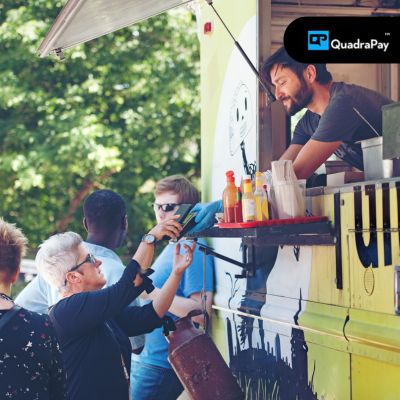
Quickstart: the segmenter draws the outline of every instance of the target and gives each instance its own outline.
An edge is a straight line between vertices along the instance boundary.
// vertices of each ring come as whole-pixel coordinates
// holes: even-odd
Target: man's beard
[[[289,97],[291,104],[289,108],[285,107],[287,115],[292,116],[307,106],[311,102],[313,95],[312,91],[307,85],[302,76],[300,79],[300,87],[298,91],[294,95]]]

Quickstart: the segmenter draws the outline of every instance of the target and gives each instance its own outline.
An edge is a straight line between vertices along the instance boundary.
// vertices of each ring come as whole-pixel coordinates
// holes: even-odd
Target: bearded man
[[[277,99],[282,102],[288,115],[292,116],[304,108],[308,109],[296,126],[290,145],[279,159],[292,160],[295,173],[298,179],[308,179],[333,153],[341,159],[360,170],[364,170],[361,145],[357,142],[377,136],[374,130],[364,122],[358,113],[364,116],[380,135],[382,131],[382,116],[381,107],[393,101],[375,91],[356,85],[333,81],[331,73],[327,69],[325,64],[308,64],[300,63],[292,59],[282,46],[264,62],[262,69],[263,78],[268,82],[274,91]]]

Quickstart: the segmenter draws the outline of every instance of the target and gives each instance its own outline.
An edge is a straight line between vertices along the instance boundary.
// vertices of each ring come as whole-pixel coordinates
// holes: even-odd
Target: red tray
[[[214,226],[225,229],[228,228],[249,228],[266,226],[294,224],[318,222],[327,221],[329,217],[323,216],[311,216],[307,217],[300,217],[285,219],[274,219],[266,221],[254,221],[250,222],[230,223],[219,223]]]

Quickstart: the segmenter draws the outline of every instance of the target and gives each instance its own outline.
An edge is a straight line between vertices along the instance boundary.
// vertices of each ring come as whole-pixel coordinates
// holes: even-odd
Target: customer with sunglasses
[[[128,400],[130,391],[129,380],[131,350],[128,337],[151,331],[162,324],[162,319],[172,302],[182,275],[191,262],[194,248],[184,245],[185,253],[180,255],[180,244],[175,247],[172,271],[155,299],[150,303],[142,307],[129,306],[132,300],[145,290],[151,291],[152,287],[150,278],[140,276],[139,270],[149,268],[153,258],[155,240],[159,240],[166,235],[174,239],[179,235],[182,226],[173,217],[155,226],[144,238],[132,259],[126,267],[120,280],[112,286],[102,289],[105,283],[105,279],[100,269],[101,261],[95,258],[88,250],[78,234],[70,232],[55,235],[46,240],[40,247],[36,257],[36,264],[40,273],[48,283],[59,291],[62,299],[50,309],[49,315],[58,336],[67,377],[67,391],[69,400],[86,400],[90,399],[103,400]]]
[[[106,286],[110,286],[119,280],[125,268],[121,260],[114,251],[124,243],[128,227],[127,218],[127,208],[124,199],[117,193],[111,190],[103,189],[92,192],[86,199],[83,206],[83,213],[84,215],[83,224],[87,232],[87,238],[84,244],[88,251],[101,261],[101,270],[106,280]],[[48,308],[56,303],[60,300],[60,293],[54,288],[52,288],[40,275],[36,277],[24,288],[16,299],[16,303],[29,310],[41,313],[48,313]],[[144,344],[144,335],[139,335],[130,338],[133,352],[140,352]],[[140,305],[135,299],[131,305]]]
[[[168,361],[168,343],[160,327],[145,335],[145,347],[139,356],[133,355],[132,360],[131,377],[132,395],[133,400],[172,400],[177,398],[184,389]],[[156,184],[154,195],[155,196],[154,209],[157,222],[161,223],[172,216],[181,204],[196,204],[199,200],[199,195],[197,190],[188,179],[180,175],[174,175],[163,179]],[[190,310],[202,308],[201,299],[201,293],[203,286],[203,253],[196,249],[193,254],[193,261],[189,268],[184,272],[176,296],[169,311],[171,318],[183,317],[187,315]],[[175,244],[169,242],[152,266],[155,272],[151,277],[156,288],[149,296],[145,293],[141,296],[153,299],[158,296],[158,292],[168,278],[173,267],[172,260],[175,249]],[[206,271],[206,284],[205,288],[207,301],[206,308],[209,315],[211,311],[212,295],[214,286],[213,273],[213,260],[212,256],[207,256],[205,265]],[[203,323],[203,316],[195,318],[196,322]],[[180,243],[189,243],[184,240]],[[205,242],[200,239],[201,244]]]

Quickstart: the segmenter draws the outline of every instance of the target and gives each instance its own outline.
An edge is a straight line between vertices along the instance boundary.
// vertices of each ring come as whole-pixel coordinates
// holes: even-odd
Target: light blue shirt
[[[15,303],[31,311],[46,314],[48,313],[48,308],[57,303],[61,298],[59,293],[56,289],[46,282],[39,273],[20,293],[15,300]],[[113,251],[102,246],[97,245],[90,243],[82,242],[89,252],[102,262],[100,267],[106,280],[106,286],[112,285],[120,279],[125,267],[117,254]],[[133,349],[142,347],[144,343],[144,334],[130,339]],[[139,302],[136,298],[131,305],[140,306]]]
[[[163,333],[162,328],[158,328],[145,335],[145,346],[140,355],[132,355],[132,360],[165,368],[172,368],[168,361],[168,343]],[[192,263],[184,273],[182,277],[176,294],[179,296],[189,298],[192,294],[201,292],[203,285],[203,261],[204,254],[196,247],[193,256]],[[169,243],[156,260],[152,266],[154,272],[151,276],[153,283],[156,287],[161,288],[170,275],[172,270],[173,259],[176,243]],[[213,257],[207,255],[206,260],[206,291],[212,292],[214,288],[214,264]],[[199,243],[205,243],[204,239],[199,239]],[[167,314],[175,319],[178,318],[172,314]],[[184,252],[183,245],[180,253]]]

